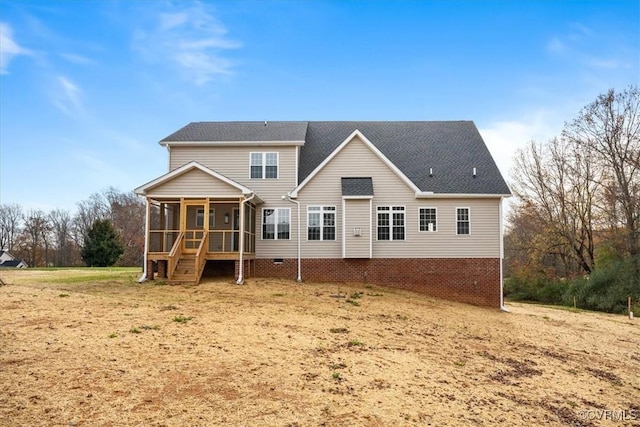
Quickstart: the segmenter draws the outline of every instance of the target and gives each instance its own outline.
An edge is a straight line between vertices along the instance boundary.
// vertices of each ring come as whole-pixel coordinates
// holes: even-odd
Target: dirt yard
[[[433,299],[411,293],[374,287],[251,279],[241,287],[228,280],[206,281],[198,286],[168,286],[156,281],[138,285],[131,271],[103,275],[84,271],[33,271],[1,272],[6,285],[0,287],[0,426],[288,426],[561,426],[640,426],[640,319],[508,303],[509,313]]]

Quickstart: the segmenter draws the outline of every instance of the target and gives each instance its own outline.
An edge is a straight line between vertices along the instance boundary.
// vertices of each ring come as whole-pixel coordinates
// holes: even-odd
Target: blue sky
[[[611,87],[621,90],[640,81],[640,1],[578,1],[241,1],[199,2],[173,1],[0,1],[0,203],[18,203],[25,209],[74,209],[76,203],[112,185],[125,192],[167,172],[167,153],[156,142],[192,121],[259,120],[474,120],[507,180],[514,151],[532,139],[543,141],[552,137],[586,105]]]

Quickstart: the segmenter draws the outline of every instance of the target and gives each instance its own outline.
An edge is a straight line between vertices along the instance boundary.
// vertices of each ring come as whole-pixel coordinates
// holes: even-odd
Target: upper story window
[[[425,231],[429,232],[433,232],[437,231],[437,213],[436,208],[419,208],[419,231],[423,232]]]
[[[336,208],[333,206],[310,206],[307,208],[308,214],[308,240],[335,240],[336,238],[335,216]]]
[[[250,155],[250,177],[253,179],[278,179],[278,169],[279,157],[277,152],[252,152]]]
[[[456,220],[457,226],[456,230],[458,235],[470,235],[470,208],[456,208]]]
[[[405,206],[377,206],[377,240],[405,240]]]
[[[286,240],[290,239],[290,208],[278,208],[266,209],[266,208],[262,210],[263,214],[262,229],[262,240]]]

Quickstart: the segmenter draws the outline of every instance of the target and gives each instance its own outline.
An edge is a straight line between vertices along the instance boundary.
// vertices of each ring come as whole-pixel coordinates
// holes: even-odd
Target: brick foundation
[[[306,281],[333,282],[350,282],[384,286],[412,291],[435,297],[467,303],[500,308],[500,258],[469,258],[393,259],[386,259],[302,259],[302,278]],[[257,277],[274,277],[295,279],[297,275],[297,259],[285,259],[280,263],[274,263],[273,259],[255,259],[252,273]],[[250,277],[246,274],[247,269],[245,264],[245,278]],[[238,265],[236,261],[236,278],[238,271]]]

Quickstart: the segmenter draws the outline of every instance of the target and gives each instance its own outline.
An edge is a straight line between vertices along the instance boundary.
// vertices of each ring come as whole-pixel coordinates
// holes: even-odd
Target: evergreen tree
[[[82,258],[86,265],[92,267],[104,267],[114,265],[124,253],[124,246],[109,220],[96,220],[88,232],[84,242],[84,246],[82,250]]]

